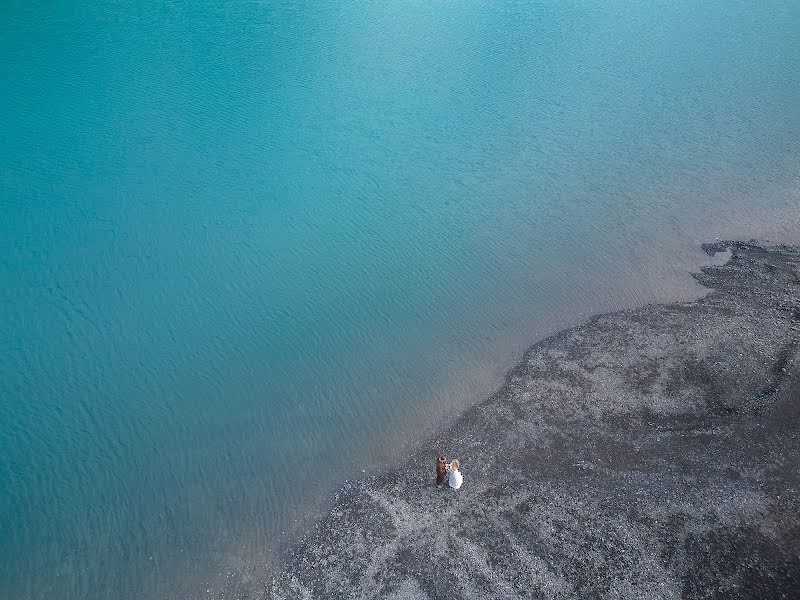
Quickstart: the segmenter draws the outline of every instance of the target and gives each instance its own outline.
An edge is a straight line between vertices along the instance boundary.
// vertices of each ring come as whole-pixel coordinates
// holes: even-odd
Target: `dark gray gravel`
[[[704,246],[709,253],[730,249],[733,257],[723,266],[706,268],[696,278],[714,291],[699,301],[654,306],[594,317],[588,323],[555,335],[531,347],[497,393],[462,416],[450,428],[423,445],[394,472],[349,484],[340,493],[333,509],[288,557],[284,572],[270,584],[267,598],[595,598],[800,598],[800,351],[800,248],[725,242]],[[461,459],[465,485],[458,492],[434,487],[434,459],[439,452]]]

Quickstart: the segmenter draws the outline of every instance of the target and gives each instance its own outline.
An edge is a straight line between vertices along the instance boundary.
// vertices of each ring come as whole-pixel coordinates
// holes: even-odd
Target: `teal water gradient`
[[[540,2],[114,2],[6,3],[0,10],[0,478],[0,598],[212,597],[228,585],[259,589],[278,543],[302,528],[336,484],[392,457],[419,436],[491,390],[522,346],[589,313],[699,293],[685,273],[702,262],[698,244],[717,236],[797,240],[800,217],[800,3],[780,1]]]

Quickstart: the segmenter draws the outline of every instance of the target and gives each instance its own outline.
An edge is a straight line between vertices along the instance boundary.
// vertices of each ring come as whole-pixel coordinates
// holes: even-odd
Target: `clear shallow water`
[[[698,243],[716,237],[764,237],[797,242],[800,218],[800,5],[790,2],[688,2],[378,3],[178,2],[158,5],[102,2],[87,6],[4,5],[0,22],[0,286],[0,596],[10,598],[205,597],[231,582],[257,588],[283,532],[295,531],[337,483],[402,451],[403,446],[492,389],[524,345],[593,312],[699,294],[687,273],[704,262]]]

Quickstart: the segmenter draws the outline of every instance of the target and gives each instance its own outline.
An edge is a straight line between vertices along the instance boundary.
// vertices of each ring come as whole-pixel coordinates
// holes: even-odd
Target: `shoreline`
[[[711,291],[695,301],[653,305],[590,317],[587,322],[556,333],[530,347],[496,393],[468,409],[453,424],[416,447],[396,470],[346,483],[334,500],[333,509],[287,554],[283,569],[268,586],[267,598],[376,596],[406,598],[568,596],[700,597],[710,594],[778,595],[800,587],[800,557],[790,549],[800,543],[798,441],[793,431],[800,409],[800,276],[800,249],[795,246],[763,246],[755,243],[719,242],[702,246],[710,256],[729,248],[731,255],[725,264],[705,267],[694,277]],[[462,460],[465,486],[458,493],[434,488],[431,478],[433,459],[440,451]],[[774,475],[775,455],[781,457],[783,470]]]

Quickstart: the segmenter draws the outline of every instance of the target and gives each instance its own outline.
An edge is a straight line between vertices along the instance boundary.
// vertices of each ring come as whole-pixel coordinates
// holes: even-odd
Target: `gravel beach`
[[[800,589],[800,248],[720,241],[703,247],[709,253],[732,252],[725,265],[704,268],[695,278],[712,292],[697,301],[650,306],[596,317],[533,345],[494,395],[470,409],[438,435],[423,444],[392,471],[348,484],[339,492],[332,510],[288,555],[284,570],[268,586],[266,598],[431,598],[799,598]],[[434,461],[439,452],[461,460],[464,483],[459,491],[435,488]]]

